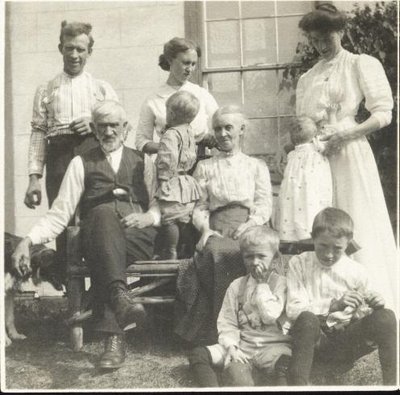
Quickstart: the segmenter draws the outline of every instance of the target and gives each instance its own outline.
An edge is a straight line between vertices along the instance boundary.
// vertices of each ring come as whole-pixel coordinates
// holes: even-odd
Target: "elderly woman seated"
[[[246,118],[237,106],[226,106],[216,111],[212,119],[212,125],[220,152],[212,158],[199,162],[193,175],[202,188],[202,196],[193,213],[193,223],[201,234],[194,262],[195,268],[191,273],[196,277],[193,288],[189,290],[192,300],[186,304],[186,309],[175,330],[177,334],[187,341],[203,345],[216,343],[217,339],[216,321],[226,289],[233,280],[245,274],[245,269],[240,255],[238,237],[250,226],[266,224],[270,218],[272,207],[272,195],[269,171],[265,163],[260,160],[250,157],[241,152],[241,143],[246,127]]]

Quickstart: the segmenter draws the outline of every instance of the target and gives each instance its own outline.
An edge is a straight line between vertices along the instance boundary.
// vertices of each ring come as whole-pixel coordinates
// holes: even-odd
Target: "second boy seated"
[[[213,367],[224,368],[227,378],[227,386],[254,386],[253,376],[255,368],[265,375],[275,375],[275,385],[286,385],[286,372],[291,354],[290,339],[289,335],[284,335],[281,329],[285,322],[284,310],[286,298],[286,278],[278,273],[273,266],[273,259],[279,248],[279,238],[276,232],[264,226],[256,226],[250,228],[243,233],[240,239],[240,249],[248,274],[233,281],[228,288],[218,317],[217,326],[219,335],[217,344],[211,346],[194,348],[189,358],[190,363],[199,385],[203,387],[215,387],[220,385]]]
[[[337,356],[343,362],[353,362],[362,356],[372,351],[371,342],[378,346],[379,358],[381,366],[384,385],[396,385],[396,320],[393,311],[384,308],[385,302],[379,294],[370,289],[365,267],[347,256],[345,251],[353,237],[353,222],[349,215],[342,210],[334,208],[326,208],[316,215],[313,223],[312,236],[316,252],[305,252],[291,259],[287,276],[288,286],[287,315],[294,323],[291,329],[293,355],[289,372],[290,385],[308,385],[315,350],[321,357],[330,358]]]

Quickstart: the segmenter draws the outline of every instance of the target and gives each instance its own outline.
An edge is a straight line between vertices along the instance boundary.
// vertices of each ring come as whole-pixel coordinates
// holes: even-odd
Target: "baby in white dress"
[[[289,154],[279,195],[279,209],[277,226],[279,230],[280,239],[284,241],[297,241],[309,239],[313,221],[316,214],[324,208],[332,206],[332,178],[328,159],[323,155],[324,145],[319,139],[317,126],[311,118],[305,117],[298,117],[290,132],[291,141],[295,148]]]

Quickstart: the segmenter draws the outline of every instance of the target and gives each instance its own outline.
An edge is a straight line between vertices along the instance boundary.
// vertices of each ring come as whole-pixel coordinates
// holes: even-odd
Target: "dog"
[[[22,284],[32,278],[33,285],[39,285],[43,280],[48,282],[58,291],[64,290],[62,284],[57,276],[55,268],[55,256],[56,252],[42,244],[30,247],[31,267],[31,271],[22,277],[13,270],[11,257],[15,249],[22,238],[9,233],[5,232],[4,247],[5,295],[5,342],[6,346],[12,345],[12,340],[26,339],[25,335],[18,333],[15,327],[14,316],[14,297],[21,289]]]

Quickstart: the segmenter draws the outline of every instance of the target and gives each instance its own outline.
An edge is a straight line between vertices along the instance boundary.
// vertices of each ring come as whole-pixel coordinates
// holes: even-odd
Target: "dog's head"
[[[39,254],[32,254],[31,260],[32,276],[32,281],[35,285],[39,285],[43,281],[50,283],[56,290],[61,291],[63,290],[62,282],[60,280],[56,269],[55,260],[56,252],[51,249],[45,249]]]
[[[26,271],[23,276],[19,275],[13,268],[12,261],[12,255],[22,238],[8,232],[4,232],[4,266],[5,272],[9,274],[10,281],[6,289],[10,289],[18,290],[23,282],[31,278],[34,284],[37,285],[42,281],[48,282],[57,290],[61,290],[63,289],[59,274],[55,263],[56,255],[55,251],[42,244],[31,246],[30,251],[31,259],[30,270]]]

